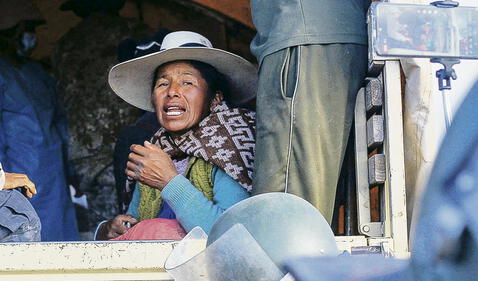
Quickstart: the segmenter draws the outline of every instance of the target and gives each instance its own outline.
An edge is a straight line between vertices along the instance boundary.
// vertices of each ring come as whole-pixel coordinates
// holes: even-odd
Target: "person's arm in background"
[[[29,181],[27,176],[22,174],[17,174],[5,173],[0,162],[0,227],[6,231],[0,231],[0,240],[2,243],[9,242],[28,242],[41,241],[41,223],[39,218],[29,201],[21,194],[15,190],[8,190],[18,186],[22,186],[26,187],[26,191],[25,195],[30,198],[36,191],[33,183]],[[12,181],[11,175],[20,175],[22,180],[19,182],[15,179]]]
[[[29,199],[36,193],[36,189],[34,184],[25,174],[7,173],[4,171],[1,163],[6,161],[6,144],[3,126],[3,114],[4,110],[3,105],[4,93],[6,85],[2,77],[0,77],[0,190],[7,189],[12,189],[17,187],[21,187],[25,188],[25,194]]]
[[[23,174],[11,173],[5,173],[2,166],[0,162],[0,190],[4,190],[13,189],[19,187],[25,188],[25,196],[31,199],[36,192],[35,184],[29,179],[27,175]]]
[[[0,163],[3,162],[5,163],[6,159],[6,153],[5,131],[3,127],[3,122],[4,102],[3,103],[5,87],[7,87],[6,86],[2,77],[0,75]]]

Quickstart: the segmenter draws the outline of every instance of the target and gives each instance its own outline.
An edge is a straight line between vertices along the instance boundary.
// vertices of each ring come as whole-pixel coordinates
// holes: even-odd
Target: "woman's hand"
[[[13,189],[19,187],[21,187],[25,189],[25,196],[31,199],[33,195],[37,193],[35,186],[35,184],[29,179],[27,175],[23,174],[11,173],[5,173],[5,182],[4,189]]]
[[[130,227],[138,223],[136,219],[130,215],[117,215],[115,218],[104,223],[99,228],[96,240],[107,240],[115,238],[127,232]]]
[[[171,179],[178,175],[178,173],[169,155],[162,150],[161,148],[146,141],[145,141],[143,146],[135,144],[131,146],[131,152],[129,155],[129,160],[127,164],[126,175],[142,183],[154,188],[161,190],[168,184]]]

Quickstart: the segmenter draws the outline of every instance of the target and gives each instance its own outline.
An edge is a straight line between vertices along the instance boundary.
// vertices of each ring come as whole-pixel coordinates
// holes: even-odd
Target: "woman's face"
[[[209,113],[210,99],[208,96],[208,86],[205,80],[199,71],[187,62],[174,62],[161,67],[158,72],[152,95],[152,101],[155,108],[158,120],[162,127],[169,131],[180,135],[195,126]]]

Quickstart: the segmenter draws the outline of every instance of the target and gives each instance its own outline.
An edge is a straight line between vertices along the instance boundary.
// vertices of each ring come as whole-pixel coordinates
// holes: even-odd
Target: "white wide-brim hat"
[[[111,88],[117,95],[127,102],[139,108],[149,111],[155,111],[151,101],[151,96],[154,72],[157,67],[165,63],[180,60],[193,60],[206,63],[214,67],[227,78],[230,86],[230,91],[226,99],[234,106],[240,106],[250,101],[256,96],[257,78],[257,69],[253,64],[241,57],[232,53],[222,50],[214,48],[208,39],[198,33],[186,31],[173,32],[165,36],[161,45],[161,51],[117,64],[110,70],[108,79]]]

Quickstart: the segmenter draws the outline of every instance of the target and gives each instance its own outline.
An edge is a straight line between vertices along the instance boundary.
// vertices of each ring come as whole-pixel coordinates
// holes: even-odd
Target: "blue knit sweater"
[[[188,179],[182,175],[178,175],[169,182],[164,188],[160,194],[164,201],[158,217],[169,218],[177,218],[183,228],[188,232],[196,226],[200,226],[207,234],[216,220],[226,209],[238,202],[250,196],[248,192],[232,178],[219,168],[214,167],[212,172],[213,186],[213,200],[211,201],[206,198],[203,193],[193,186]],[[127,213],[137,218],[140,196],[139,188],[136,188]]]

